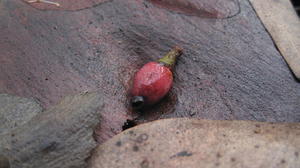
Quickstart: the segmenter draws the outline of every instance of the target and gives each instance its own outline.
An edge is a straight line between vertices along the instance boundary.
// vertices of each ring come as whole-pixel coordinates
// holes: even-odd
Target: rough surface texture
[[[14,129],[18,127],[20,127],[42,111],[42,108],[35,100],[31,99],[23,98],[6,94],[0,94],[0,137],[5,134],[8,133]]]
[[[87,9],[72,12],[68,11],[38,10],[19,0],[1,0],[0,5],[0,65],[0,93],[9,93],[26,97],[33,97],[39,100],[44,108],[48,108],[57,103],[64,96],[88,90],[101,90],[104,106],[101,112],[101,128],[96,131],[98,141],[102,142],[116,134],[122,131],[122,125],[126,120],[136,117],[138,122],[150,121],[161,118],[182,117],[188,117],[216,119],[233,119],[267,121],[282,122],[280,121],[296,122],[300,121],[300,84],[296,82],[279,52],[247,0],[233,1],[227,6],[225,11],[235,16],[229,18],[222,7],[214,8],[216,1],[206,0],[201,1],[195,0],[187,0],[183,8],[179,8],[184,1],[180,0],[173,1],[165,0],[158,4],[153,1],[141,0],[117,0],[109,1]],[[169,95],[159,104],[139,115],[131,112],[128,106],[128,92],[133,74],[147,62],[157,60],[175,45],[180,45],[184,50],[184,54],[179,58],[174,73],[174,84]],[[224,15],[214,15],[214,11]]]
[[[105,2],[111,1],[113,0],[72,0],[71,2],[68,0],[49,0],[51,1],[59,4],[60,6],[58,7],[54,5],[50,5],[46,3],[29,3],[27,2],[31,0],[21,0],[23,1],[26,3],[27,3],[33,7],[40,10],[58,10],[71,11],[75,11],[82,10],[94,7],[101,4]]]
[[[300,123],[270,123],[239,121],[216,121],[189,119],[167,119],[144,124],[125,131],[97,148],[90,162],[90,168],[121,168],[125,167],[136,168],[154,168],[158,167],[171,168],[214,168],[218,167],[227,168],[242,168],[240,167],[255,168],[269,167],[276,168],[298,168],[300,164]]]
[[[11,168],[64,168],[79,168],[86,167],[86,160],[90,155],[91,150],[96,147],[96,142],[93,137],[93,131],[99,122],[100,118],[99,113],[103,107],[103,102],[100,94],[96,93],[86,93],[84,94],[69,96],[64,99],[57,105],[52,107],[46,111],[37,115],[25,124],[12,130],[6,134],[1,134],[0,145],[0,164],[5,165],[8,158]],[[27,112],[25,108],[23,112]]]
[[[4,156],[2,155],[0,155],[0,168],[10,168],[9,160]]]
[[[269,0],[264,1],[258,0],[250,0],[256,12],[275,42],[278,48],[297,78],[300,80],[300,20],[294,10],[292,5],[290,1],[286,0],[287,1]]]

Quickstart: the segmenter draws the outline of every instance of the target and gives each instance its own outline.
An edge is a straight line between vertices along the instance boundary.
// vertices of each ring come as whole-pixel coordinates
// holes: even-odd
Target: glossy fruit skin
[[[133,95],[131,96],[143,96],[145,105],[151,105],[156,103],[160,100],[167,94],[171,87],[173,82],[173,76],[172,72],[169,67],[165,66],[161,63],[155,62],[150,62],[146,64],[135,74],[133,86],[131,94]]]

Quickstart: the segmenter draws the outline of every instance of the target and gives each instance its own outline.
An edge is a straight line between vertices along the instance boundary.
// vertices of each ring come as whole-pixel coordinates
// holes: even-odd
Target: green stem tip
[[[172,50],[168,52],[165,56],[158,60],[158,62],[162,63],[167,66],[172,68],[175,64],[176,62],[176,58],[182,54],[183,49],[177,46],[175,46]]]

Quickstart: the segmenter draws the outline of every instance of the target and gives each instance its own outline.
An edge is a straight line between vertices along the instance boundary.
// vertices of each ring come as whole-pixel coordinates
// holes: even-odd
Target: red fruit
[[[132,91],[133,96],[142,96],[147,99],[147,103],[149,104],[153,104],[155,103],[163,97],[164,97],[171,87],[173,79],[172,73],[169,68],[159,63],[155,62],[149,62],[140,69],[136,74],[134,79],[134,83]]]
[[[172,85],[173,80],[172,67],[175,65],[176,57],[180,55],[183,49],[176,47],[172,50],[157,62],[150,62],[146,64],[135,74],[133,86],[131,93],[133,97],[131,101],[133,108],[140,108],[146,105],[152,105],[156,103],[160,100],[167,94],[170,89]]]

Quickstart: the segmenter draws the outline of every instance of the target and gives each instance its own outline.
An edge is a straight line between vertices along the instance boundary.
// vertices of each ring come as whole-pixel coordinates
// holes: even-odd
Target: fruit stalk
[[[183,49],[177,46],[175,47],[163,57],[157,61],[161,63],[162,63],[166,66],[170,68],[173,68],[176,62],[177,57],[181,55],[182,53],[182,51]]]

